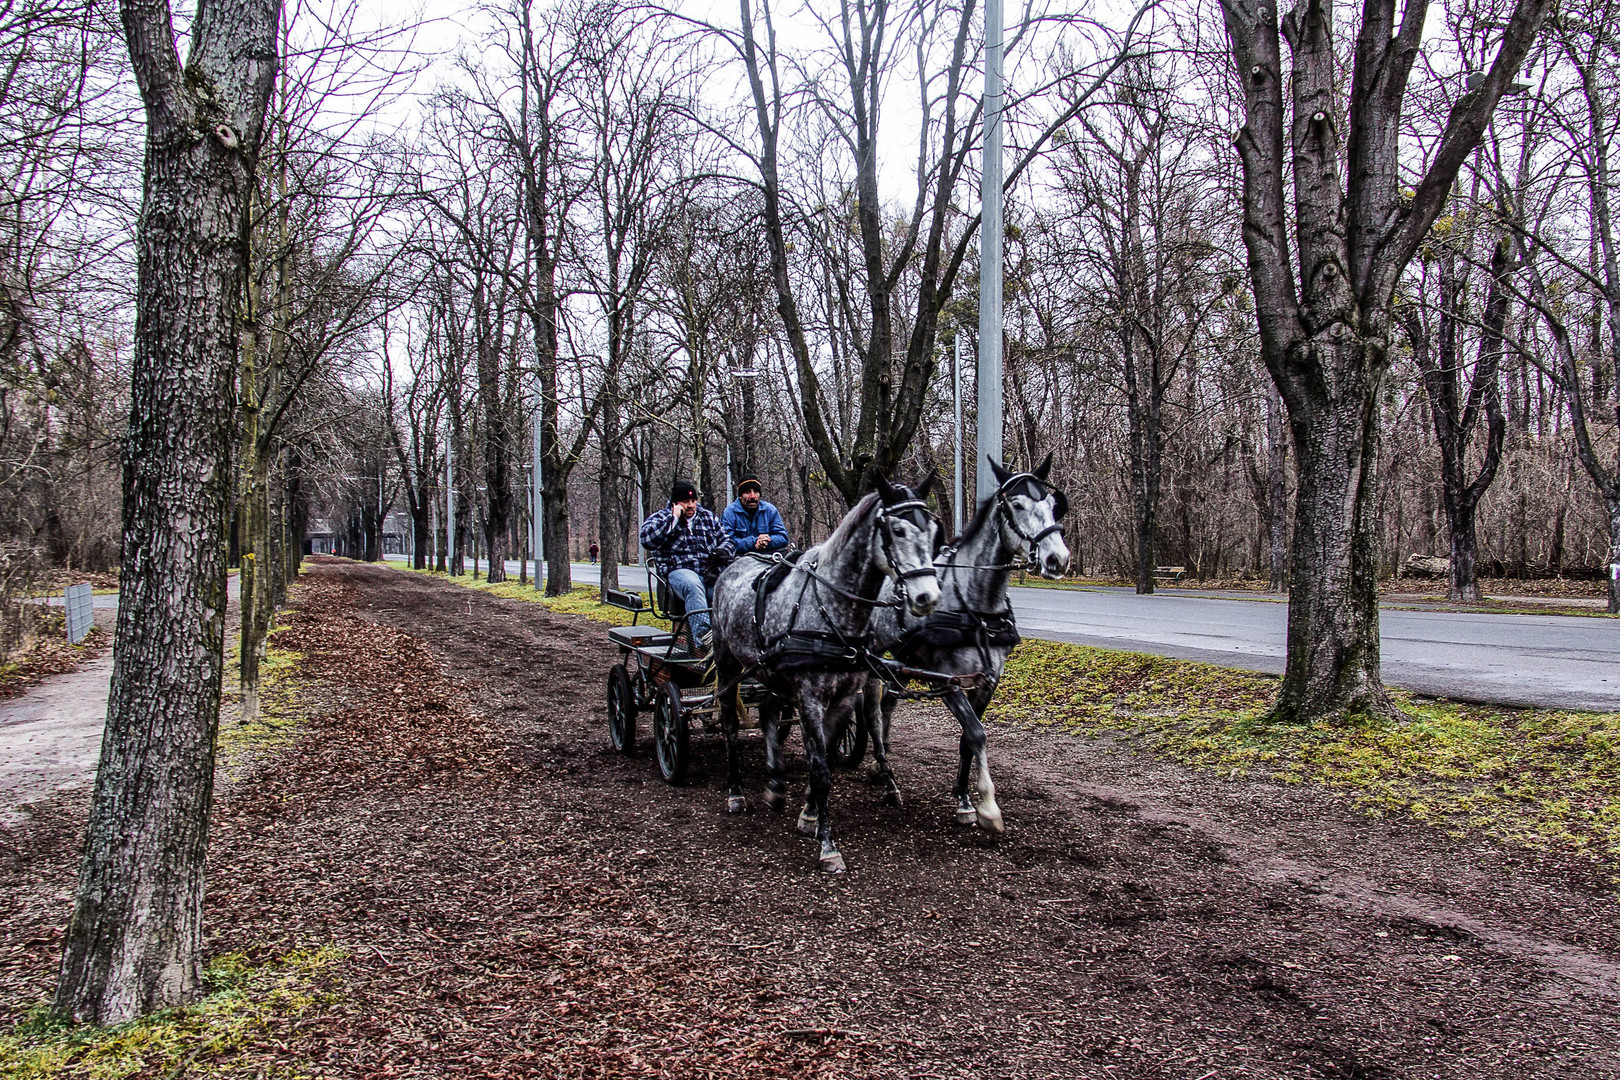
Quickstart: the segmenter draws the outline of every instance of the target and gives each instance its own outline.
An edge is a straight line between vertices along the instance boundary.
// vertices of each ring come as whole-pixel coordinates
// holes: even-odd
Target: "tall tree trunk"
[[[1459,327],[1463,287],[1455,267],[1455,256],[1448,251],[1439,258],[1440,300],[1438,347],[1432,357],[1429,339],[1418,323],[1416,313],[1409,310],[1405,320],[1430,404],[1429,410],[1441,458],[1441,501],[1447,519],[1450,554],[1447,594],[1453,602],[1478,602],[1476,517],[1477,505],[1495,478],[1502,455],[1506,426],[1501,406],[1499,374],[1508,301],[1509,243],[1505,236],[1496,244],[1486,298],[1478,363],[1464,393]],[[1468,452],[1474,430],[1482,417],[1486,420],[1487,434],[1480,471],[1471,482],[1466,478]]]
[[[601,461],[598,485],[598,513],[597,532],[599,548],[599,596],[605,600],[608,589],[619,589],[618,566],[620,559],[620,462],[621,458],[618,403],[611,388],[605,387],[600,391],[611,398],[601,406],[598,422],[601,450]]]
[[[1152,475],[1150,442],[1154,441],[1154,434],[1148,429],[1147,418],[1135,386],[1128,382],[1128,409],[1131,485],[1134,533],[1136,550],[1135,585],[1137,594],[1152,594],[1155,590],[1154,572],[1156,568],[1155,539],[1157,528],[1157,477]],[[1134,373],[1128,360],[1126,377],[1134,383]]]
[[[1375,513],[1380,432],[1377,381],[1363,380],[1364,391],[1334,410],[1297,410],[1289,416],[1298,467],[1290,580],[1287,666],[1273,715],[1284,722],[1362,711],[1386,714],[1392,708],[1379,677],[1378,562],[1378,524]],[[1377,347],[1363,344],[1329,342],[1318,347],[1351,350]],[[1350,371],[1365,371],[1365,361],[1347,357]]]
[[[1342,50],[1335,42],[1335,6],[1326,0],[1301,0],[1285,13],[1265,0],[1220,0],[1244,99],[1244,122],[1236,141],[1243,168],[1244,237],[1264,362],[1288,409],[1298,473],[1286,671],[1272,719],[1288,722],[1334,719],[1362,710],[1388,716],[1395,711],[1380,681],[1377,597],[1376,478],[1379,446],[1378,396],[1386,372],[1396,285],[1445,205],[1454,181],[1529,52],[1551,0],[1518,0],[1504,25],[1498,53],[1486,75],[1454,105],[1414,187],[1403,177],[1400,138],[1408,80],[1421,46],[1427,3],[1411,0],[1397,14],[1395,0],[1369,0],[1361,9],[1346,102]]]
[[[478,352],[479,394],[484,421],[485,547],[489,562],[486,580],[492,583],[506,581],[505,562],[507,555],[506,545],[514,504],[511,481],[512,463],[512,416],[502,392],[502,360],[505,354],[504,337],[497,328],[493,342],[482,344]]]
[[[125,0],[121,10],[126,39],[148,120],[143,203],[137,234],[138,285],[130,421],[123,451],[124,512],[121,591],[106,725],[72,917],[66,932],[56,1007],[80,1020],[105,1025],[194,999],[200,993],[204,874],[222,671],[226,598],[225,533],[231,454],[231,401],[245,265],[244,210],[268,96],[276,68],[277,5],[270,0],[220,0],[199,6],[191,27],[191,53],[182,72],[167,4]]]
[[[1267,427],[1268,451],[1267,487],[1269,519],[1269,570],[1268,591],[1279,593],[1287,590],[1288,582],[1287,441],[1284,434],[1284,408],[1280,397],[1273,388],[1267,397]]]

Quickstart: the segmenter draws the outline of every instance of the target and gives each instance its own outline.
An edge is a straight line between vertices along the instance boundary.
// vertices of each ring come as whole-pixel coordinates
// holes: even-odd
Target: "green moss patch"
[[[103,1028],[71,1025],[41,1003],[20,1025],[0,1034],[0,1075],[20,1080],[66,1077],[112,1080],[132,1076],[251,1076],[289,1079],[310,1073],[285,1061],[285,1054],[260,1053],[297,1018],[340,997],[324,985],[324,971],[346,954],[331,945],[322,949],[297,951],[258,965],[241,952],[221,957],[210,963],[204,976],[210,992],[195,1005],[162,1011],[122,1025]]]
[[[1395,693],[1407,716],[1398,721],[1298,727],[1264,723],[1278,684],[1273,677],[1210,665],[1031,639],[1021,644],[1010,660],[988,718],[1017,726],[1092,736],[1111,734],[1139,750],[1235,778],[1257,774],[1290,783],[1315,783],[1344,793],[1371,816],[1398,812],[1458,834],[1478,830],[1503,841],[1595,857],[1620,871],[1620,715],[1497,708],[1415,699]]]

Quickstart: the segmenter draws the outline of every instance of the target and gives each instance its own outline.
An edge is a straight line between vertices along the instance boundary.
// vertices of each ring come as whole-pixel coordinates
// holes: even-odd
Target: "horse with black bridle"
[[[859,500],[824,542],[807,550],[794,564],[776,556],[742,556],[716,582],[713,607],[714,653],[719,687],[733,687],[752,674],[773,693],[759,709],[767,759],[766,805],[780,811],[786,803],[781,744],[784,710],[797,709],[809,771],[809,794],[798,828],[820,840],[819,866],[827,872],[843,872],[846,864],[834,841],[828,806],[831,777],[827,753],[849,723],[856,722],[855,703],[876,662],[870,630],[880,591],[888,583],[892,603],[919,617],[932,611],[941,593],[933,559],[938,547],[938,525],[925,504],[934,473],[915,489],[893,484],[874,470],[877,490]],[[721,720],[727,748],[729,812],[746,810],[738,764],[738,705],[735,693],[721,692]]]
[[[1041,464],[1029,472],[1014,472],[989,459],[999,487],[982,503],[955,545],[942,551],[935,561],[942,595],[934,611],[923,616],[880,603],[873,622],[874,650],[888,652],[905,665],[957,678],[960,682],[935,690],[962,726],[959,768],[955,788],[957,822],[979,825],[998,832],[1004,827],[988,766],[982,718],[998,683],[1008,656],[1020,639],[1006,590],[1013,571],[1023,566],[1051,580],[1065,574],[1071,559],[1060,522],[1067,510],[1066,496],[1047,482],[1053,458],[1050,453]],[[891,717],[900,695],[891,680],[874,677],[866,684],[863,709],[878,777],[885,785],[885,799],[897,805],[902,798],[887,757]],[[977,802],[970,797],[970,771],[977,764]]]

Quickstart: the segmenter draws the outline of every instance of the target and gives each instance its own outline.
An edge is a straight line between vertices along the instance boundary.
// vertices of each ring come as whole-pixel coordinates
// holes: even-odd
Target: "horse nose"
[[[929,577],[919,582],[916,587],[908,591],[908,600],[912,614],[920,616],[931,613],[939,601],[941,594],[937,579],[933,577]]]
[[[1058,578],[1068,571],[1071,560],[1070,554],[1065,548],[1061,551],[1053,551],[1048,553],[1045,558],[1046,570],[1046,576],[1050,578]]]

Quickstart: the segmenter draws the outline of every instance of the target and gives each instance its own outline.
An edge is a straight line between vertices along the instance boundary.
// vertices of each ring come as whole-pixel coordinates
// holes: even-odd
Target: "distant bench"
[[[1159,566],[1154,568],[1153,575],[1156,581],[1163,581],[1171,584],[1178,582],[1185,576],[1186,566]]]

